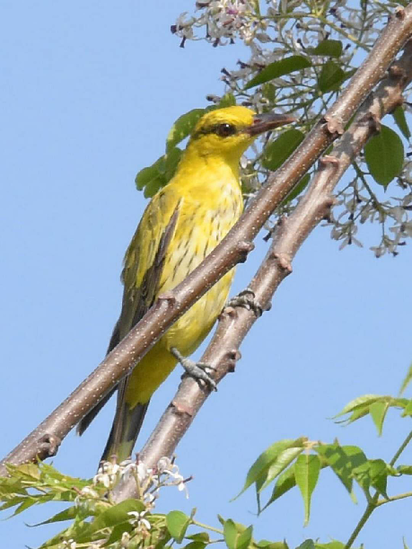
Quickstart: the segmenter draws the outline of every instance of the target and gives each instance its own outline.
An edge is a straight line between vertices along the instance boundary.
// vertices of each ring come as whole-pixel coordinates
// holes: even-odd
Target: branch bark
[[[134,366],[176,320],[198,299],[229,270],[244,260],[253,246],[251,243],[271,214],[314,162],[331,143],[343,133],[343,129],[361,103],[385,73],[396,54],[412,34],[412,6],[398,9],[376,43],[370,55],[361,66],[339,99],[314,128],[288,161],[270,177],[266,186],[260,191],[243,216],[222,242],[189,277],[170,293],[160,297],[154,306],[119,345],[115,348],[87,379],[0,463],[0,474],[6,474],[5,463],[18,464],[48,457],[56,453],[61,441],[85,414],[111,390]],[[234,318],[226,312],[226,323],[232,324]],[[236,314],[240,318],[245,314],[240,311]],[[278,258],[279,267],[284,261]],[[227,352],[224,358],[228,360]]]
[[[406,46],[402,57],[390,67],[388,76],[367,99],[359,110],[350,127],[345,133],[330,155],[322,157],[319,162],[319,166],[305,195],[288,219],[281,219],[276,229],[271,247],[256,274],[248,286],[253,292],[264,310],[269,308],[273,296],[281,282],[292,272],[291,262],[300,247],[313,230],[328,213],[329,209],[333,204],[332,192],[344,173],[362,150],[367,141],[379,128],[381,118],[403,103],[403,89],[412,81],[412,40]],[[193,379],[184,378],[177,392],[139,455],[139,459],[148,467],[155,467],[161,457],[172,455],[181,439],[189,428],[195,416],[210,394],[210,389],[200,387]],[[216,368],[215,382],[220,382],[226,374],[234,370],[235,361],[240,357],[239,346],[258,318],[254,311],[239,306],[234,309],[230,306],[224,310],[213,338],[201,360]],[[131,497],[136,497],[134,480],[129,478],[115,488],[113,496],[117,502]]]

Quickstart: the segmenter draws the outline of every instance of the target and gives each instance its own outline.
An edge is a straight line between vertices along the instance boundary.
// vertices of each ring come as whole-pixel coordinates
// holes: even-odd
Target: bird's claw
[[[182,377],[188,376],[198,381],[202,381],[208,386],[215,391],[217,391],[217,387],[216,383],[212,377],[208,374],[207,370],[217,371],[215,370],[217,369],[205,363],[200,362],[196,362],[188,358],[183,356],[176,348],[172,348],[171,351],[172,353],[182,366],[184,368],[185,372]]]
[[[254,291],[249,288],[247,288],[239,293],[239,294],[228,301],[227,306],[232,307],[243,307],[254,312],[257,317],[260,317],[263,313],[264,309],[256,299]]]

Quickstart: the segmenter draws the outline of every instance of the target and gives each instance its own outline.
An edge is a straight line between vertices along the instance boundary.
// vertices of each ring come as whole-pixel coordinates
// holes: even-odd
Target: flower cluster
[[[136,506],[126,513],[127,518],[125,522],[124,530],[119,533],[119,541],[109,546],[118,549],[124,549],[144,545],[145,540],[148,545],[160,540],[166,528],[163,516],[152,513],[162,488],[168,486],[175,486],[188,497],[187,486],[188,479],[184,479],[174,461],[163,456],[153,468],[149,468],[137,459],[136,461],[128,460],[118,463],[114,460],[102,462],[91,484],[76,489],[77,495],[74,501],[77,509],[78,515],[83,520],[91,516],[96,519],[118,505],[113,497],[113,491],[120,481],[127,481],[132,478],[136,483],[138,497],[135,501]],[[69,528],[61,538],[59,549],[75,549],[80,546],[73,539],[77,539]],[[97,549],[107,546],[109,531],[104,528],[104,521],[102,533],[97,533],[94,540],[88,545],[89,549]]]
[[[95,486],[101,485],[110,491],[118,484],[121,479],[126,480],[132,477],[135,479],[140,500],[144,503],[147,509],[152,509],[155,505],[155,501],[159,497],[160,489],[167,486],[177,486],[179,491],[184,491],[187,498],[188,496],[186,481],[180,473],[177,465],[169,457],[162,457],[154,468],[147,468],[145,464],[138,461],[127,460],[118,464],[114,461],[106,461],[101,464],[98,471],[93,480]],[[83,489],[83,495],[94,497],[93,488],[87,488],[87,495]]]
[[[262,25],[256,11],[256,2],[247,0],[205,0],[196,2],[196,6],[201,13],[198,17],[188,17],[188,13],[183,13],[172,27],[172,31],[182,38],[183,40],[200,38],[196,35],[195,29],[205,27],[205,39],[215,46],[233,43],[238,37],[248,45],[255,37]]]
[[[408,185],[399,178],[398,186],[401,196],[394,196],[384,199],[379,199],[377,193],[373,192],[363,175],[363,178],[356,177],[338,193],[336,206],[328,223],[332,224],[332,238],[341,242],[340,249],[351,244],[362,246],[361,242],[356,236],[361,226],[368,222],[377,223],[381,226],[381,238],[379,244],[370,247],[377,259],[387,253],[397,256],[400,247],[406,244],[405,239],[412,236],[412,222],[409,215],[412,210],[412,184]],[[409,189],[405,194],[405,185]]]

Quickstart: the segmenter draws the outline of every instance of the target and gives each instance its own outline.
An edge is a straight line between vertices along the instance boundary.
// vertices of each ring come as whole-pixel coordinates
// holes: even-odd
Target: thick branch
[[[48,457],[56,452],[60,442],[85,414],[111,390],[134,366],[176,320],[198,299],[229,270],[239,262],[243,261],[252,247],[251,242],[274,210],[326,148],[339,136],[359,105],[383,76],[394,57],[412,33],[412,5],[404,9],[400,9],[387,25],[368,58],[362,65],[340,98],[326,114],[323,120],[316,125],[288,162],[272,176],[245,213],[223,241],[189,277],[166,296],[160,297],[154,306],[119,345],[114,349],[93,373],[46,419],[1,462],[0,473],[5,473],[4,463],[16,464]]]
[[[320,159],[319,167],[307,192],[288,219],[281,219],[276,230],[272,245],[265,259],[249,285],[263,309],[268,309],[275,291],[286,276],[292,272],[291,261],[302,244],[327,213],[333,202],[331,193],[343,174],[361,151],[368,140],[378,128],[380,119],[403,102],[402,93],[405,87],[412,79],[412,41],[407,44],[401,58],[391,66],[388,77],[383,80],[376,90],[363,104],[350,127],[335,147],[333,153]],[[201,389],[196,382],[190,379],[184,379],[177,392],[139,456],[148,467],[153,467],[162,456],[171,456],[199,410],[210,393],[210,389]],[[215,334],[201,361],[209,364],[217,369],[215,379],[218,383],[227,373],[233,371],[236,360],[240,357],[239,346],[257,319],[256,314],[251,310],[239,307],[224,309]],[[133,480],[117,487],[115,496],[118,501],[135,496],[134,484]]]

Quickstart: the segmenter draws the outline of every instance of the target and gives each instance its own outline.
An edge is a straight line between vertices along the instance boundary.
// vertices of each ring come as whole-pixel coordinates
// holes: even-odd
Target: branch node
[[[321,157],[320,156],[319,162],[320,168],[324,168],[329,165],[333,165],[337,168],[339,167],[340,163],[339,159],[334,156],[330,155],[325,155]]]
[[[236,309],[233,307],[228,303],[224,308],[218,317],[218,320],[224,320],[226,316],[227,317],[232,318],[236,317]]]
[[[379,133],[381,130],[381,121],[379,117],[375,114],[371,112],[368,115],[368,122],[371,129],[374,133]]]
[[[292,273],[293,268],[292,270],[291,258],[289,254],[283,253],[274,252],[273,256],[277,261],[280,268],[285,271],[289,274]]]
[[[59,447],[61,443],[61,439],[55,435],[46,433],[39,439],[39,454],[48,457],[52,457],[56,455]]]
[[[406,73],[404,69],[399,65],[395,63],[396,64],[391,65],[388,70],[389,76],[398,79],[403,79],[406,77]]]
[[[232,373],[236,372],[235,371],[236,362],[241,359],[241,354],[239,350],[237,349],[233,349],[229,351],[228,351],[226,357],[227,355],[228,365],[228,372]]]
[[[396,6],[395,13],[394,11],[396,17],[401,20],[404,20],[406,16],[405,11],[405,10],[402,6],[398,6],[397,8]]]
[[[189,417],[193,417],[193,411],[191,408],[184,405],[175,400],[172,400],[172,403],[171,403],[174,408],[175,412],[179,415],[188,415]]]
[[[237,243],[237,251],[240,255],[241,256],[239,260],[239,262],[245,262],[249,253],[254,249],[254,245],[253,242],[244,240]]]
[[[344,126],[341,118],[338,118],[334,115],[326,115],[324,118],[325,123],[325,127],[330,134],[332,135],[336,134],[341,135],[343,135],[344,131]]]
[[[241,359],[241,352],[237,349],[236,348],[229,351],[228,351],[227,355],[229,359],[237,361]]]
[[[177,300],[175,296],[171,291],[168,291],[158,296],[158,300],[157,298],[158,303],[160,303],[164,301],[166,301],[168,306],[172,306],[176,304]]]
[[[324,213],[322,219],[330,223],[332,222],[331,217],[331,208],[337,203],[337,199],[334,197],[330,196],[325,199],[324,206]]]

